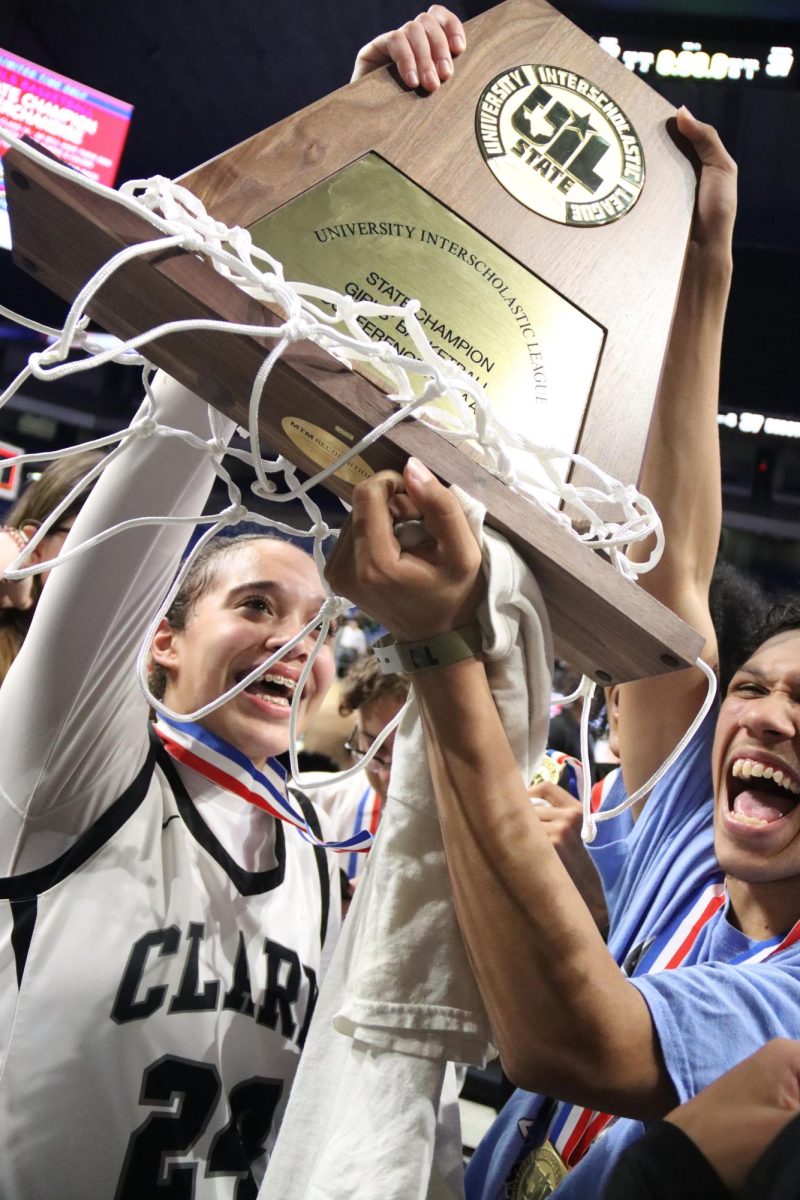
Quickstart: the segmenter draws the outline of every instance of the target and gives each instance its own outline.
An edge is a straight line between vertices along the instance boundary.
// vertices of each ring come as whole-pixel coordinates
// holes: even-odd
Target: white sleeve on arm
[[[120,533],[54,570],[45,588],[25,644],[0,693],[0,875],[24,872],[56,858],[125,790],[143,763],[147,752],[147,706],[136,681],[135,662],[148,625],[168,589],[192,527],[153,525]],[[136,516],[200,514],[213,482],[211,457],[172,436],[135,438],[101,476],[76,523],[68,545],[80,544],[100,531]],[[184,387],[159,374],[155,387],[158,422],[210,437],[208,407]],[[224,437],[231,437],[235,423],[225,421]]]

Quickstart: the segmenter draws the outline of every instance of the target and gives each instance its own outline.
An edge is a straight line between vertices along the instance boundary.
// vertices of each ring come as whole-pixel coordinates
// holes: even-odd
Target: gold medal
[[[546,782],[558,784],[562,772],[564,768],[564,764],[545,752],[538,764],[531,781],[531,787]]]
[[[512,1200],[543,1200],[552,1195],[558,1185],[567,1175],[568,1169],[550,1141],[546,1141],[543,1145],[530,1152],[522,1162],[515,1179],[512,1194]]]

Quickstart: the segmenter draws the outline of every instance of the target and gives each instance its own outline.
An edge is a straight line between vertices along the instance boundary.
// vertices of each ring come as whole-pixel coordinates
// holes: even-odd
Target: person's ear
[[[27,562],[31,564],[42,562],[47,560],[50,556],[47,552],[47,538],[45,537],[33,551],[28,556]],[[24,522],[20,527],[21,531],[27,540],[30,541],[39,529],[41,523],[34,521]]]
[[[53,529],[44,536],[36,547],[29,555],[29,562],[34,563],[45,562],[61,553],[61,547],[64,539],[51,545],[51,541],[63,533],[63,527],[59,527],[57,534]],[[21,530],[29,542],[39,529],[41,523],[33,521],[23,523]]]
[[[179,665],[179,645],[180,631],[175,629],[169,622],[166,617],[162,617],[151,644],[151,656],[154,662],[168,671],[173,670]]]

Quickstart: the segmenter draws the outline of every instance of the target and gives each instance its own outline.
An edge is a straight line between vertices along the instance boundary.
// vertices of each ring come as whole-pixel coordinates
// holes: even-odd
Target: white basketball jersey
[[[244,1200],[255,1195],[284,1109],[328,951],[332,951],[339,919],[338,869],[292,828],[169,760],[154,770],[148,754],[147,705],[136,684],[135,659],[156,608],[172,579],[187,537],[187,526],[154,524],[99,543],[51,573],[25,643],[0,690],[0,1200],[191,1200]],[[177,438],[135,439],[105,471],[70,534],[70,547],[132,517],[170,515],[186,518],[201,512],[214,476],[212,459]],[[186,390],[163,378],[155,387],[159,421],[209,438],[208,409]],[[324,953],[322,948],[327,868],[336,875]]]
[[[365,829],[374,835],[377,830],[382,810],[381,799],[367,778],[366,772],[361,771],[350,778],[340,781],[335,772],[327,776],[316,774],[312,777],[317,779],[326,778],[328,782],[324,786],[315,788],[308,793],[318,807],[323,810],[329,819],[334,839],[346,839]],[[368,852],[355,850],[338,853],[340,867],[351,880],[360,875],[366,864]]]
[[[149,783],[150,759],[131,788],[53,865],[0,883],[4,949],[0,970],[4,1066],[0,1102],[0,1196],[12,1200],[138,1200],[159,1195],[210,1200],[255,1197],[281,1119],[315,1001],[320,976],[323,911],[318,860],[294,828],[257,813],[274,831],[273,864],[261,872],[246,872],[231,859],[178,782],[173,791],[160,768]]]

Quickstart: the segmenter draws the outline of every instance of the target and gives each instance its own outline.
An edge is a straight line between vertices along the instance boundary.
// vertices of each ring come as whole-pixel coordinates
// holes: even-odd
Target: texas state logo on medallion
[[[494,78],[482,92],[476,111],[476,133],[483,158],[503,187],[527,208],[548,219],[571,226],[594,226],[610,223],[625,215],[635,204],[644,185],[645,167],[641,142],[626,115],[606,92],[580,75],[563,68],[546,65],[523,65],[508,69]]]

